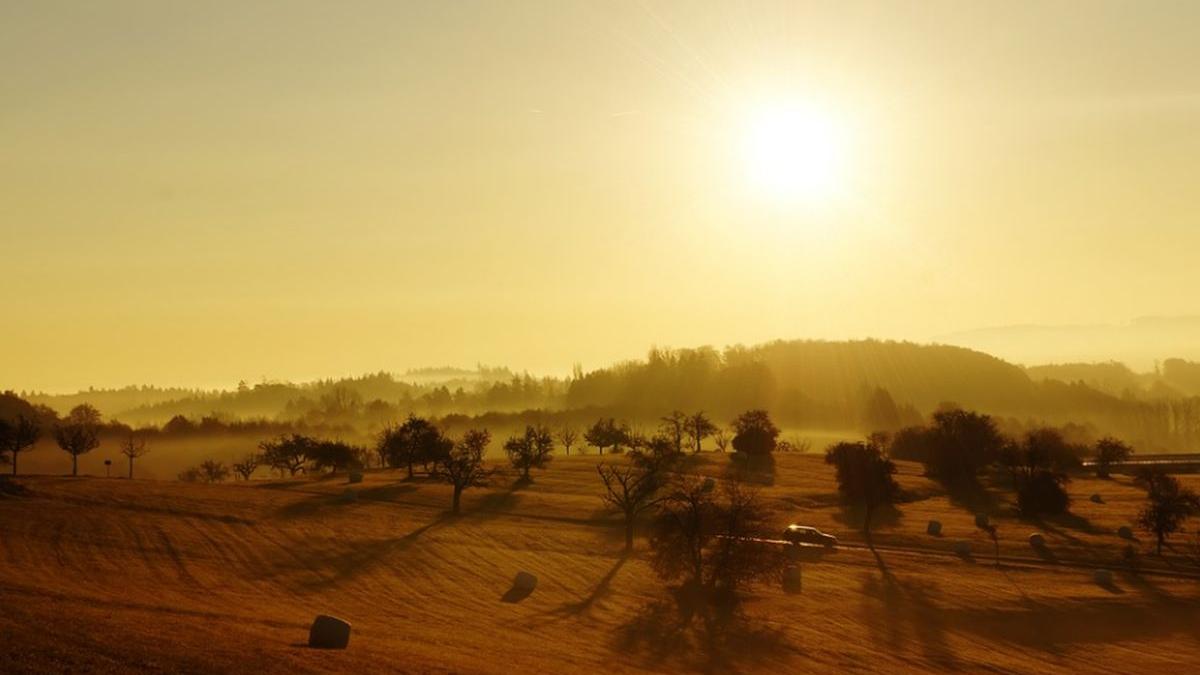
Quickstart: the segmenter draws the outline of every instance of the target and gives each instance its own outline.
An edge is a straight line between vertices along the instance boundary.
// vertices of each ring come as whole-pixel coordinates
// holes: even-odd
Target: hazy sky
[[[1200,2],[711,2],[307,2],[0,2],[0,387],[58,390],[142,382],[214,386],[267,377],[308,378],[423,365],[489,363],[554,373],[642,355],[648,346],[750,343],[776,338],[865,336],[915,338],[995,324],[1115,322],[1142,315],[1200,313]],[[802,109],[835,137],[830,184],[803,200],[765,193],[745,150],[763,110]]]

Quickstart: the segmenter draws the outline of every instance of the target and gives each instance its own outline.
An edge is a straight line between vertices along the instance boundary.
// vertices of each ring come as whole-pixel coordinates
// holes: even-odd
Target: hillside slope
[[[594,456],[557,459],[532,485],[515,491],[508,483],[466,493],[463,517],[447,517],[447,488],[382,472],[369,474],[354,503],[342,501],[343,479],[277,481],[218,486],[142,481],[34,477],[19,480],[20,493],[0,497],[0,671],[8,673],[74,670],[93,672],[613,672],[712,669],[772,672],[938,669],[1098,672],[1164,667],[1200,659],[1200,589],[1195,579],[1119,575],[1116,588],[1099,588],[1074,561],[1110,564],[1121,543],[1112,532],[1135,511],[1142,494],[1123,480],[1072,483],[1076,517],[1042,526],[1059,558],[1057,564],[990,563],[991,545],[973,526],[971,513],[953,505],[912,466],[902,466],[901,481],[913,498],[879,533],[884,569],[863,549],[837,503],[830,471],[817,456],[781,456],[775,484],[762,489],[782,524],[802,521],[837,533],[852,547],[804,565],[804,593],[790,596],[773,587],[758,589],[746,604],[746,619],[721,634],[674,630],[675,613],[641,554],[623,559],[619,530],[600,509]],[[318,612],[341,616],[355,624],[350,648],[343,652],[312,651],[304,646],[309,622]],[[1000,527],[1004,556],[1029,556],[1023,537],[1036,527],[1004,518]],[[516,571],[536,573],[538,589],[519,603],[502,602]],[[696,470],[720,476],[727,460],[715,455],[697,460]],[[971,542],[974,563],[946,554],[959,538]],[[947,535],[935,539],[922,534],[930,517],[944,521]],[[1105,494],[1104,505],[1086,501],[1093,490]]]

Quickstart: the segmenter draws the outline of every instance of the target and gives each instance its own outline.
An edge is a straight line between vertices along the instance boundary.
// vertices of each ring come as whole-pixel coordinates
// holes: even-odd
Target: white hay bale
[[[970,543],[964,540],[954,542],[953,549],[954,553],[962,557],[969,557],[971,554],[971,548]]]
[[[802,588],[802,577],[800,565],[790,565],[784,569],[783,582],[783,590],[788,593],[793,594],[797,594],[801,592]]]
[[[977,528],[985,530],[989,528],[990,524],[990,520],[987,514],[977,513],[975,516],[975,523]]]
[[[1111,586],[1113,583],[1113,575],[1111,571],[1106,569],[1096,569],[1093,573],[1093,579],[1098,585],[1105,586]]]
[[[927,534],[934,536],[940,536],[942,532],[942,522],[935,520],[930,520],[927,525]]]
[[[309,647],[325,649],[345,649],[348,645],[352,625],[342,619],[326,615],[318,615],[310,628],[310,633],[308,643]]]
[[[1133,539],[1133,533],[1132,529],[1128,526],[1121,526],[1117,532],[1118,536],[1124,539]]]
[[[522,571],[517,573],[514,579],[513,588],[517,590],[529,592],[533,591],[537,587],[538,580],[536,576],[527,572]]]
[[[360,471],[354,470],[349,472],[349,476],[348,477],[349,483],[354,484],[361,483],[363,480],[363,473]]]
[[[1090,497],[1090,501],[1094,503],[1100,504],[1104,503],[1103,498],[1098,494],[1092,494]]]
[[[1046,541],[1044,535],[1040,533],[1031,533],[1028,537],[1029,544],[1035,549],[1042,549],[1046,547]]]

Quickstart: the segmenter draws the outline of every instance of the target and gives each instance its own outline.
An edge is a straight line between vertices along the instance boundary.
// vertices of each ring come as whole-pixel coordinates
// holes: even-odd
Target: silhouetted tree
[[[736,603],[736,592],[742,585],[767,578],[778,572],[783,559],[780,551],[764,541],[769,532],[769,514],[753,492],[745,489],[736,481],[729,481],[718,492],[713,481],[692,476],[678,476],[660,500],[651,541],[653,569],[664,580],[682,579],[684,587],[698,600],[714,600],[727,607]]]
[[[99,433],[100,415],[95,408],[88,404],[81,404],[74,407],[55,430],[55,439],[59,447],[72,456],[72,475],[77,477],[77,463],[79,455],[87,453],[99,446]]]
[[[632,464],[622,466],[607,464],[598,464],[597,470],[605,488],[605,493],[601,498],[607,504],[621,512],[624,518],[625,534],[625,551],[632,551],[634,527],[638,517],[656,504],[655,496],[662,483],[662,474],[652,468]]]
[[[363,451],[356,447],[341,441],[326,441],[311,442],[305,450],[307,459],[311,462],[311,466],[316,470],[328,469],[332,472],[361,466],[360,457]]]
[[[377,450],[381,457],[385,457],[387,465],[393,467],[406,466],[409,479],[414,476],[414,464],[419,463],[427,465],[444,458],[454,446],[453,441],[445,436],[431,421],[411,414],[402,425],[386,429],[380,434]]]
[[[247,453],[243,458],[232,465],[233,471],[245,481],[248,481],[257,469],[262,459],[260,455],[256,453]]]
[[[569,456],[571,448],[575,444],[579,437],[578,431],[571,424],[565,424],[557,431],[557,439],[563,446],[565,450],[565,454]]]
[[[946,484],[974,484],[981,469],[993,463],[998,456],[1004,440],[990,416],[960,409],[944,409],[933,414],[933,424],[925,438],[928,445],[925,463],[927,474]]]
[[[702,440],[716,433],[717,427],[707,417],[703,411],[694,414],[687,419],[686,432],[692,444],[694,452],[699,453],[701,450]]]
[[[1176,478],[1158,470],[1142,474],[1140,481],[1147,489],[1147,505],[1138,513],[1137,522],[1140,527],[1156,537],[1156,553],[1161,556],[1163,544],[1168,537],[1181,529],[1184,522],[1190,517],[1200,512],[1200,497],[1190,489],[1183,487]]]
[[[13,476],[18,474],[18,460],[20,453],[32,448],[40,438],[41,429],[36,421],[19,413],[12,421],[0,419],[0,457],[6,457],[11,463]]]
[[[1066,512],[1070,504],[1069,496],[1064,486],[1068,479],[1066,475],[1045,469],[1039,469],[1024,477],[1018,490],[1018,509],[1023,517],[1037,517],[1045,515],[1056,515]]]
[[[686,414],[679,410],[675,410],[668,415],[660,418],[661,425],[660,428],[662,434],[673,441],[677,453],[681,453],[683,440],[685,434],[690,420]]]
[[[735,434],[732,440],[733,450],[750,455],[767,455],[774,451],[778,435],[781,431],[773,424],[766,410],[751,410],[743,413],[733,420],[732,424]]]
[[[718,427],[714,429],[712,436],[717,450],[718,452],[725,453],[729,445],[730,438],[726,430]]]
[[[229,477],[230,473],[229,468],[222,462],[210,459],[206,459],[199,464],[199,469],[202,480],[208,483],[218,483],[223,482]]]
[[[134,460],[143,456],[149,452],[145,440],[137,437],[135,433],[131,431],[122,443],[120,447],[120,452],[128,459],[128,478],[132,480],[134,471]]]
[[[280,472],[281,476],[285,470],[289,476],[294,476],[299,472],[304,471],[309,458],[310,449],[316,444],[316,440],[297,434],[282,435],[274,440],[260,442],[259,446],[263,463]]]
[[[598,449],[599,454],[603,455],[605,448],[613,448],[614,453],[618,452],[621,446],[629,442],[630,432],[625,426],[618,424],[614,418],[601,418],[585,432],[584,437],[586,443]]]
[[[1113,464],[1127,461],[1134,452],[1132,448],[1121,441],[1111,437],[1107,437],[1098,441],[1095,446],[1095,463],[1096,475],[1101,478],[1108,478],[1110,474],[1110,469]]]
[[[538,425],[530,425],[525,428],[524,433],[510,437],[504,444],[504,448],[511,465],[521,472],[521,479],[526,482],[531,481],[530,472],[532,468],[543,468],[552,458],[553,446],[553,438],[550,432],[546,427]]]
[[[825,462],[835,467],[839,493],[844,503],[862,507],[864,515],[863,530],[868,545],[873,548],[871,529],[872,515],[879,507],[893,504],[899,495],[900,489],[893,476],[897,472],[894,463],[883,454],[882,444],[875,437],[865,442],[843,442],[832,445],[826,451]]]
[[[490,433],[485,429],[469,429],[454,447],[434,464],[434,475],[453,486],[452,511],[456,515],[460,513],[460,499],[463,491],[471,487],[478,487],[486,485],[492,472],[485,467],[483,459],[491,439]]]

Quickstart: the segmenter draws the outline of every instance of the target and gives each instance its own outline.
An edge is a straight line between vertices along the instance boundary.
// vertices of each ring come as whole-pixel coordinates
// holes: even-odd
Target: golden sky
[[[890,337],[922,340],[951,331],[998,324],[1115,322],[1143,315],[1200,313],[1200,38],[1200,2],[577,2],[43,2],[0,4],[0,279],[0,387],[58,390],[136,383],[230,386],[240,379],[322,377],[423,365],[488,363],[555,373],[641,355],[651,345],[687,346],[801,337]],[[790,171],[814,173],[818,187],[789,188]],[[784,127],[764,122],[783,109]]]

